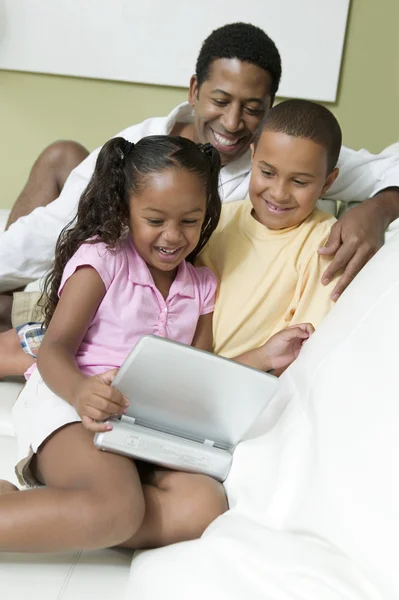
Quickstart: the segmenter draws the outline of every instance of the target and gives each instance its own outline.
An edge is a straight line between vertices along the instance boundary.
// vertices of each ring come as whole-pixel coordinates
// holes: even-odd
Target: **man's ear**
[[[327,177],[324,184],[320,195],[323,196],[336,180],[339,174],[339,169],[335,168]]]
[[[189,89],[188,100],[189,104],[193,107],[198,99],[198,95],[199,91],[198,82],[196,75],[192,75],[190,79],[190,84]]]

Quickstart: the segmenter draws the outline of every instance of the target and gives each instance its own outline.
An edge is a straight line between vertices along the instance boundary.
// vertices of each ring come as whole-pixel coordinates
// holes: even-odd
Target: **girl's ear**
[[[335,168],[327,177],[323,186],[320,196],[323,196],[336,180],[339,174],[339,169]]]

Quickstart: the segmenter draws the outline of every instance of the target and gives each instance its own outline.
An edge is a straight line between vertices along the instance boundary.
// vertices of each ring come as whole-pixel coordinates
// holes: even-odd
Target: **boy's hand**
[[[311,324],[307,323],[292,326],[285,329],[272,336],[262,347],[267,356],[267,361],[270,365],[270,369],[283,369],[289,366],[298,356],[303,344],[314,332],[314,328]]]
[[[74,405],[80,417],[85,428],[95,433],[108,431],[112,429],[112,425],[100,422],[114,416],[118,416],[124,413],[129,405],[127,400],[117,389],[110,387],[118,369],[113,369],[102,374],[84,379],[77,389]]]

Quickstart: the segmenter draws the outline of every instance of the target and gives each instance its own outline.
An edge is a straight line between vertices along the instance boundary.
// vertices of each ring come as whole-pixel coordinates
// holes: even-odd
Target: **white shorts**
[[[17,438],[18,452],[18,461],[15,469],[19,482],[23,485],[33,486],[40,485],[30,470],[30,463],[33,457],[46,439],[57,430],[68,424],[82,421],[73,407],[50,390],[41,378],[39,371],[35,369],[19,396],[14,406],[12,414],[15,433]]]

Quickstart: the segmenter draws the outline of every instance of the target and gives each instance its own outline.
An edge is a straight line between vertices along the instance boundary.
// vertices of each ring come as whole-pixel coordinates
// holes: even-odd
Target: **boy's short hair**
[[[270,74],[272,78],[272,102],[278,89],[281,77],[281,60],[279,52],[276,46],[269,36],[261,29],[249,23],[239,23],[228,24],[213,31],[203,42],[196,64],[196,75],[199,88],[209,77],[211,65],[217,59],[236,59],[256,65]]]
[[[334,169],[337,163],[342,143],[342,134],[340,126],[337,120],[330,110],[321,105],[311,101],[296,99],[290,99],[277,105],[268,112],[264,119],[255,145],[264,131],[271,131],[284,133],[292,137],[309,139],[322,146],[327,150],[327,168],[329,173]]]

